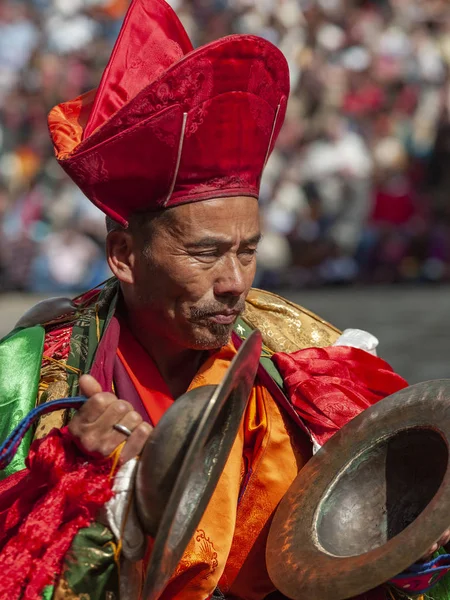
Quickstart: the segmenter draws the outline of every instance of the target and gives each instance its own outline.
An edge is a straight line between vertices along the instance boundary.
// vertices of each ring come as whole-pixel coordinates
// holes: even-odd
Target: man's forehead
[[[187,248],[197,248],[227,245],[231,244],[235,241],[233,237],[219,234],[220,235],[207,235],[195,237],[195,238],[184,243]],[[259,242],[262,236],[260,232],[259,233],[240,238],[239,243],[243,245],[257,245]]]
[[[195,239],[212,238],[223,239],[224,241],[237,234],[241,237],[254,237],[259,235],[259,211],[257,199],[250,197],[235,197],[233,198],[221,198],[177,206],[171,209],[171,217],[166,223],[169,229],[179,237],[186,239],[197,238]]]

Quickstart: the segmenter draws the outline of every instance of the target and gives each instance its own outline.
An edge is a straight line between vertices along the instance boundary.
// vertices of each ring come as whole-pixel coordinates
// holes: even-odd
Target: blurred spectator
[[[196,46],[230,33],[253,33],[267,38],[282,49],[290,66],[292,90],[286,121],[276,149],[267,166],[261,186],[261,201],[265,234],[259,253],[258,285],[269,286],[356,282],[438,281],[450,279],[450,5],[448,0],[170,0]],[[104,224],[102,215],[87,202],[54,161],[46,127],[46,113],[55,104],[97,87],[129,0],[0,0],[0,230],[0,290],[68,291],[93,285],[109,275],[103,257]]]

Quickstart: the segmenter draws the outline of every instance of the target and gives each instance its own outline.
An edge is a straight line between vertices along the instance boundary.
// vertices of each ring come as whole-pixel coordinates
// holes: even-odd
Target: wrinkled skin
[[[235,320],[242,310],[256,271],[256,250],[260,235],[258,208],[257,201],[252,198],[223,198],[183,205],[170,210],[170,217],[154,224],[150,242],[141,235],[118,231],[109,234],[107,248],[109,266],[120,282],[125,302],[127,322],[133,333],[154,360],[175,398],[184,392],[204,358],[204,351],[216,349],[228,342]],[[100,386],[89,374],[80,377],[80,390],[89,400],[73,418],[68,427],[87,451],[108,456],[121,442],[126,441],[120,457],[123,463],[140,453],[151,431],[151,427],[134,411],[129,403],[101,390]],[[450,529],[427,551],[423,559],[427,559],[439,547],[450,542]],[[128,438],[112,428],[117,422],[126,426],[133,432]]]
[[[122,280],[125,299],[133,320],[139,323],[139,329],[151,332],[153,337],[158,339],[158,354],[161,343],[170,344],[170,355],[188,350],[208,350],[218,348],[227,343],[238,313],[242,312],[246,296],[254,278],[256,266],[256,250],[260,235],[258,204],[254,198],[227,198],[182,205],[171,210],[167,220],[156,224],[155,233],[148,248],[143,248],[139,241],[131,279]],[[223,312],[230,313],[230,323],[220,323],[210,315]]]
[[[96,455],[109,456],[123,441],[127,441],[121,452],[120,459],[123,464],[141,452],[153,428],[147,423],[143,422],[142,418],[132,407],[128,402],[119,399],[112,393],[103,392],[99,383],[91,375],[83,375],[80,379],[80,392],[89,399],[74,416],[69,424],[69,429],[86,452]],[[133,433],[128,437],[112,428],[117,422],[125,426]]]

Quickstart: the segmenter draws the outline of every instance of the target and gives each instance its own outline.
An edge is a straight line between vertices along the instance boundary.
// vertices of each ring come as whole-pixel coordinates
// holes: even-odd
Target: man
[[[177,17],[163,0],[134,0],[99,88],[78,99],[54,108],[48,122],[59,162],[90,199],[108,215],[107,258],[114,277],[100,293],[95,290],[53,312],[41,307],[22,321],[18,336],[46,322],[45,338],[36,353],[42,360],[41,371],[33,376],[43,401],[80,392],[89,399],[67,425],[84,465],[112,455],[121,443],[120,462],[125,463],[140,453],[154,425],[178,396],[195,386],[220,382],[236,351],[232,331],[243,334],[250,321],[240,321],[248,297],[247,311],[271,320],[270,301],[284,317],[282,328],[273,327],[265,336],[273,351],[301,349],[302,319],[313,322],[309,345],[331,346],[340,333],[281,299],[250,292],[260,234],[257,194],[261,175],[282,124],[289,90],[287,65],[281,53],[270,43],[252,36],[232,36],[194,51]],[[265,567],[264,552],[270,519],[281,498],[312,452],[312,440],[292,421],[277,402],[278,389],[257,379],[238,435],[218,485],[195,534],[162,597],[203,600],[221,592],[228,598],[261,600],[276,592]],[[77,533],[63,565],[36,597],[105,598],[119,592],[112,561],[106,569],[100,558],[118,543],[104,527],[99,532],[94,523]],[[407,385],[383,362],[360,349],[336,347],[322,350],[335,367],[351,356],[354,364],[351,383],[342,375],[339,390],[351,384],[355,405],[342,393],[350,417],[380,398]],[[69,415],[62,413],[42,418],[36,436],[45,437],[54,425],[63,426]],[[279,357],[269,372],[289,391],[289,365]],[[139,581],[126,575],[125,593],[132,599],[139,597]],[[369,390],[362,374],[379,374],[380,385]],[[306,373],[317,364],[317,357],[307,353],[302,367]],[[290,319],[296,343],[288,347],[284,330]],[[312,375],[299,395],[317,394]],[[327,435],[343,424],[329,417]],[[36,388],[29,384],[22,396],[31,399]],[[372,598],[386,598],[389,592],[381,587]],[[27,345],[27,365],[31,364],[32,346]],[[13,336],[4,341],[3,349],[18,339]],[[97,550],[85,558],[88,546]],[[293,404],[298,391],[292,390]]]

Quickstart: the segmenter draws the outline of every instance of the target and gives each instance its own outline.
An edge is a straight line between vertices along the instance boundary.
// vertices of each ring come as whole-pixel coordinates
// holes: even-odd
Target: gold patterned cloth
[[[302,349],[312,347],[323,347],[330,346],[337,340],[341,333],[338,329],[308,310],[274,293],[252,288],[247,296],[245,311],[242,318],[250,327],[260,329],[264,344],[273,352],[281,352],[290,353]]]

